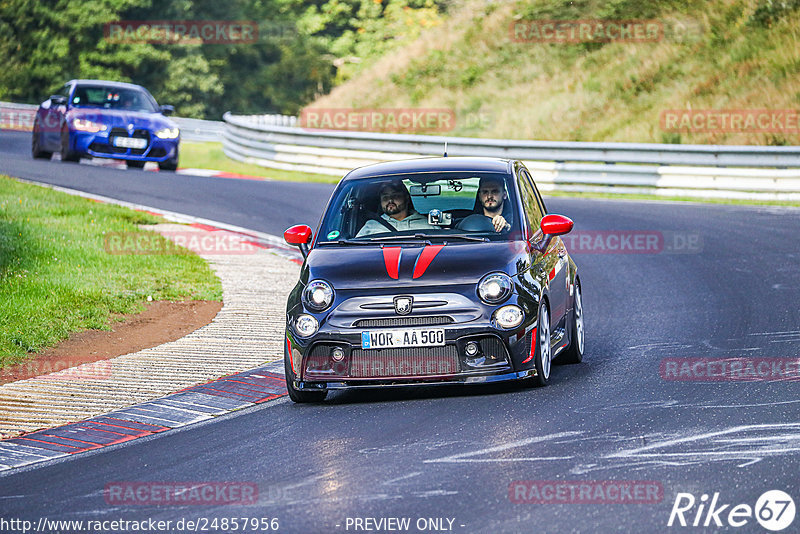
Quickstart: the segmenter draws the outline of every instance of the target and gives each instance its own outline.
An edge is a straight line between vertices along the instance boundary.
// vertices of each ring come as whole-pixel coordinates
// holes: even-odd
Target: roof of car
[[[128,88],[133,88],[142,89],[142,86],[130,83],[124,82],[113,81],[105,80],[83,79],[74,79],[67,83],[76,83],[80,85],[101,85],[113,87]]]
[[[365,166],[353,170],[345,176],[345,180],[359,179],[380,176],[426,172],[459,172],[457,171],[508,173],[510,169],[510,161],[505,159],[474,157],[430,157],[378,163]]]

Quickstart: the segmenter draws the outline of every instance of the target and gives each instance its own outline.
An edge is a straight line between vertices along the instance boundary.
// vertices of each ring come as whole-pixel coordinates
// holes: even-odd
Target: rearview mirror
[[[284,239],[288,244],[299,247],[304,258],[306,258],[308,254],[308,244],[311,242],[313,234],[311,228],[306,225],[296,225],[287,229],[284,233]]]
[[[573,229],[574,223],[571,219],[562,215],[554,214],[550,214],[543,217],[540,224],[540,230],[543,238],[532,246],[537,250],[543,254],[549,245],[552,238],[561,235],[567,234]],[[537,236],[540,232],[536,232]]]
[[[67,103],[67,97],[66,97],[62,95],[51,95],[49,98],[51,105],[51,106],[66,105]]]
[[[160,111],[163,115],[168,116],[173,114],[174,112],[174,106],[170,105],[161,105],[160,107]]]

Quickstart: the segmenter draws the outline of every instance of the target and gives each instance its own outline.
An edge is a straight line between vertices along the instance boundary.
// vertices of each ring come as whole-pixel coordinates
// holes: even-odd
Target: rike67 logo
[[[666,526],[719,527],[728,526],[736,528],[750,524],[753,518],[765,529],[775,532],[782,531],[791,525],[795,518],[796,511],[795,504],[791,496],[780,490],[771,490],[764,493],[757,499],[754,507],[744,503],[736,505],[728,504],[721,502],[719,492],[715,492],[709,501],[709,495],[704,494],[698,499],[690,493],[677,493],[668,521]]]

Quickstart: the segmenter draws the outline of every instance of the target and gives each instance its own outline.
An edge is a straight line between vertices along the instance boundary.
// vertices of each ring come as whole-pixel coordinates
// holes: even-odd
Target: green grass
[[[285,181],[298,181],[332,183],[338,183],[341,177],[266,168],[257,165],[240,162],[229,158],[224,154],[221,143],[215,142],[192,142],[182,141],[179,166],[183,168],[192,168],[217,170],[250,176],[254,176]]]
[[[86,329],[109,329],[111,321],[120,314],[136,313],[144,309],[143,302],[150,297],[154,300],[222,300],[221,284],[205,261],[195,254],[157,255],[112,255],[104,250],[104,235],[109,232],[139,232],[138,225],[163,222],[160,218],[117,206],[99,203],[0,176],[0,367],[21,362],[31,353],[39,352],[78,331]]]

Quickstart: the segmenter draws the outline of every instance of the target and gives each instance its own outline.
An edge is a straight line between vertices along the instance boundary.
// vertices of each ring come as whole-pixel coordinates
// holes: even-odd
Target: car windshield
[[[491,240],[519,240],[521,229],[516,199],[510,177],[503,173],[443,172],[396,175],[353,180],[339,188],[324,217],[317,240],[320,245],[341,245],[401,242],[407,240],[446,240],[469,242]]]
[[[153,113],[158,111],[157,105],[150,95],[139,89],[108,86],[85,86],[81,85],[75,89],[72,99],[72,106],[82,108],[99,108]]]

